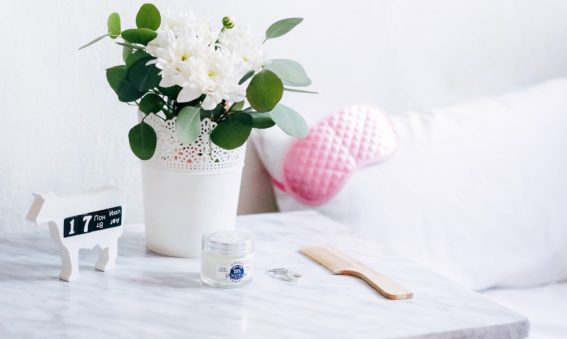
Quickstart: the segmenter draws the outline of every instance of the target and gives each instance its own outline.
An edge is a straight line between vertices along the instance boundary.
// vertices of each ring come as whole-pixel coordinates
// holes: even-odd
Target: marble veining
[[[353,236],[348,229],[313,212],[295,212],[238,217],[237,226],[256,234],[256,276],[250,285],[237,289],[217,289],[203,286],[199,280],[200,261],[196,259],[171,258],[157,255],[145,249],[143,225],[127,225],[120,241],[116,271],[103,273],[94,270],[96,255],[91,251],[82,251],[80,263],[80,280],[69,283],[58,280],[59,256],[46,227],[30,234],[6,235],[0,239],[0,338],[332,338],[525,338],[530,327],[526,318],[418,266],[382,249],[378,244]],[[327,243],[337,247],[398,281],[414,292],[414,299],[398,301],[386,300],[358,279],[345,276],[334,276],[296,251],[301,245]],[[288,267],[304,275],[299,284],[289,283],[271,278],[263,272],[278,266]]]

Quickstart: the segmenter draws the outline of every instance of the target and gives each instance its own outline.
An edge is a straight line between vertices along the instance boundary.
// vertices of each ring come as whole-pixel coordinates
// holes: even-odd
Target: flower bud
[[[234,26],[234,22],[232,18],[228,16],[224,16],[222,20],[223,27],[227,29],[232,29]]]

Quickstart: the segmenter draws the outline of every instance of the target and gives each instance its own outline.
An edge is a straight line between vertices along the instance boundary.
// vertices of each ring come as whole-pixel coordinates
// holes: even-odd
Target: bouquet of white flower
[[[316,93],[291,87],[309,86],[311,81],[300,64],[288,59],[268,59],[263,45],[266,41],[286,34],[301,22],[302,18],[291,18],[277,21],[268,28],[265,35],[257,34],[249,28],[236,23],[229,17],[224,17],[218,29],[213,29],[207,21],[186,13],[167,12],[162,16],[154,4],[143,4],[136,17],[137,28],[122,30],[119,15],[113,12],[108,19],[108,33],[80,48],[86,47],[105,37],[115,39],[120,37],[124,40],[116,43],[123,46],[123,57],[125,64],[109,68],[106,72],[108,82],[120,101],[137,105],[145,117],[129,131],[130,146],[135,155],[143,160],[151,159],[155,151],[157,142],[156,131],[143,120],[152,114],[164,120],[175,119],[175,128],[178,138],[185,143],[193,143],[201,132],[201,120],[208,119],[217,124],[210,134],[211,141],[223,149],[234,149],[244,144],[248,138],[252,128],[269,128],[276,124],[285,132],[294,137],[304,137],[308,131],[307,125],[301,116],[290,108],[279,103],[285,91]]]

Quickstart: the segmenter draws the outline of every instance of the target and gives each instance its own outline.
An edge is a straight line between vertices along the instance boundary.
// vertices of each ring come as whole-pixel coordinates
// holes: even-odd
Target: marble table
[[[219,289],[203,286],[199,280],[200,260],[162,257],[144,249],[143,225],[128,225],[119,245],[117,270],[105,273],[94,271],[95,256],[92,251],[81,252],[81,279],[70,283],[58,281],[59,265],[58,254],[46,227],[32,234],[4,236],[0,241],[0,338],[326,338],[525,338],[530,330],[527,319],[481,296],[382,249],[379,245],[351,235],[348,229],[313,212],[297,212],[238,217],[237,226],[254,232],[257,237],[256,276],[250,285],[237,289]],[[316,243],[331,244],[395,279],[414,292],[414,299],[394,301],[385,299],[356,278],[345,276],[335,276],[297,252],[298,246]],[[304,275],[299,284],[277,280],[264,273],[267,269],[281,266],[289,267]]]

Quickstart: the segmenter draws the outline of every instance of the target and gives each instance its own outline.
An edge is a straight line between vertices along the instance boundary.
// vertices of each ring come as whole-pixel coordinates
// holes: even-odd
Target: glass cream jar
[[[209,233],[203,235],[202,244],[201,269],[201,280],[208,285],[218,287],[237,287],[245,285],[250,282],[253,276],[254,266],[254,238],[252,234],[248,232],[236,230],[228,230]]]

